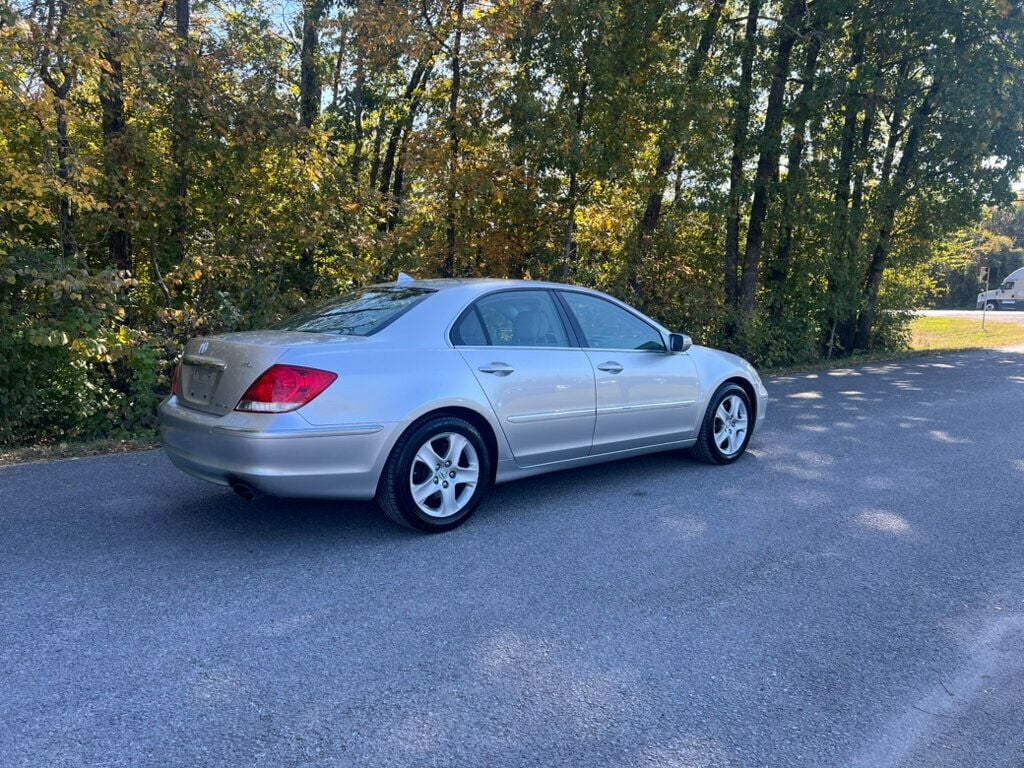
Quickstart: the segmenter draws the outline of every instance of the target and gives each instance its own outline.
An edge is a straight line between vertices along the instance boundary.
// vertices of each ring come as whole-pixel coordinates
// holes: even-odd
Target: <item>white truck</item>
[[[1024,267],[1009,274],[1000,286],[996,289],[979,293],[977,299],[977,309],[1000,310],[1019,310],[1024,311]]]

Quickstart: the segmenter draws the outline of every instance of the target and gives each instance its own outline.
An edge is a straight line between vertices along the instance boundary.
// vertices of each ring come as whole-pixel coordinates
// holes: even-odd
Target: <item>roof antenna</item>
[[[397,285],[406,285],[410,284],[414,282],[414,278],[404,272],[399,272],[396,282]]]

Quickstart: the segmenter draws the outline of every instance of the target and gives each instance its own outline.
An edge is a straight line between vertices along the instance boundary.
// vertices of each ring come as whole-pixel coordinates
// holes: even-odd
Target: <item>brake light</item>
[[[244,394],[235,409],[239,411],[270,413],[281,413],[295,410],[307,404],[319,395],[337,378],[337,374],[317,369],[296,366],[276,364],[271,367],[257,378]]]
[[[179,360],[174,369],[171,386],[171,394],[179,398],[181,394],[180,378],[181,366],[181,361]]]

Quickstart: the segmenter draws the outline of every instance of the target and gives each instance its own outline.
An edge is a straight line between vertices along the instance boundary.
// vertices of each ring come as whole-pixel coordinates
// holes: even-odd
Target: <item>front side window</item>
[[[373,286],[364,289],[354,290],[332,300],[302,311],[272,327],[276,330],[284,330],[357,336],[368,336],[385,326],[435,291],[429,288],[401,286]]]
[[[1013,289],[1014,285],[1014,281],[1007,281],[1000,287],[1004,291],[1009,291]]]
[[[574,292],[563,292],[561,294],[575,317],[585,338],[585,343],[592,348],[622,350],[665,351],[665,346],[660,332],[652,326],[624,309],[606,300],[591,295]]]
[[[452,332],[452,343],[461,346],[570,347],[567,334],[552,297],[546,290],[517,290],[497,293],[481,298],[460,318]]]

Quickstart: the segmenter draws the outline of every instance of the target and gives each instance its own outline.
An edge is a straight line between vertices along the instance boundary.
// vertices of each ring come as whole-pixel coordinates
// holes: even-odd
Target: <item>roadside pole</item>
[[[989,266],[980,267],[979,279],[984,281],[985,285],[985,293],[987,294],[989,287]],[[981,328],[984,332],[986,329],[986,318],[987,312],[988,300],[987,298],[982,301],[982,319]]]

